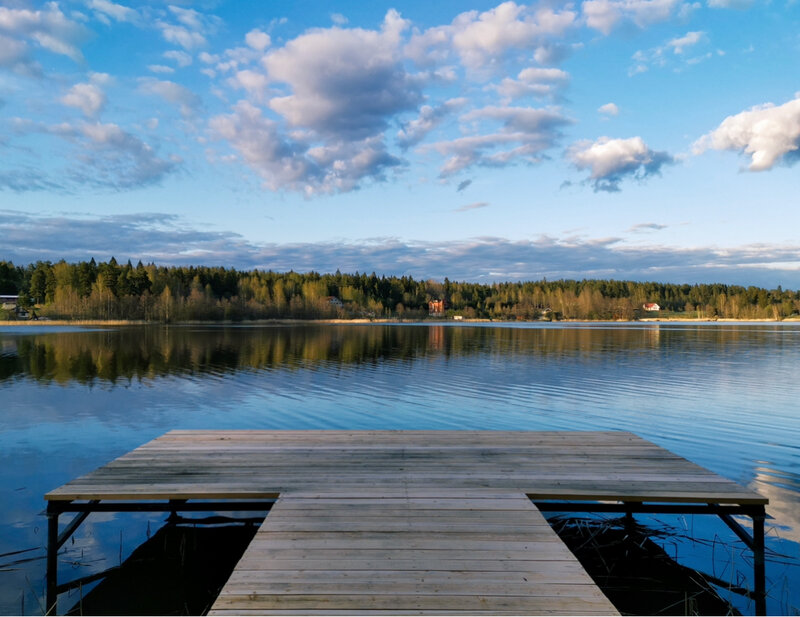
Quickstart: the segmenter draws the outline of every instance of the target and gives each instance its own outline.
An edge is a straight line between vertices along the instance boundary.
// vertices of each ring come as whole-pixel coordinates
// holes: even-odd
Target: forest
[[[108,262],[83,261],[76,263],[41,261],[23,266],[0,260],[0,295],[19,295],[19,304],[31,317],[78,320],[138,320],[164,322],[282,319],[429,318],[429,301],[444,300],[444,318],[515,320],[551,319],[628,320],[651,316],[667,316],[706,319],[782,319],[800,314],[800,291],[719,284],[683,284],[606,280],[569,280],[486,283],[420,280],[407,276],[379,276],[374,273],[334,274],[237,270],[225,267],[144,265],[120,264],[112,257]],[[15,309],[0,309],[0,320],[17,318]],[[645,303],[657,303],[661,310],[655,313],[642,310]]]

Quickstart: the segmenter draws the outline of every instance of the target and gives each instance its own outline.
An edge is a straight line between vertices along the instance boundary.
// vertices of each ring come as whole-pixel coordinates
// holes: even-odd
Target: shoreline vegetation
[[[231,320],[203,320],[162,322],[154,321],[116,319],[109,320],[95,319],[77,320],[44,318],[36,319],[0,320],[0,327],[73,327],[90,326],[103,327],[160,325],[164,326],[217,325],[258,326],[283,325],[348,325],[371,324],[424,324],[428,325],[486,323],[501,325],[519,323],[551,322],[543,319],[533,320],[471,319],[454,320],[445,318],[406,319],[394,318],[312,319],[289,319]],[[624,320],[561,319],[556,323],[733,323],[763,323],[800,322],[800,315],[781,319],[690,318],[675,317],[659,318],[644,318]]]
[[[39,262],[22,266],[0,260],[0,295],[7,296],[0,309],[0,323],[25,323],[79,325],[123,325],[141,323],[281,323],[305,322],[340,323],[447,321],[480,322],[549,321],[780,321],[800,318],[800,291],[719,284],[683,284],[606,280],[571,280],[482,283],[439,281],[361,273],[345,274],[338,271],[332,274],[238,270],[219,267],[118,264],[113,257],[107,262]]]

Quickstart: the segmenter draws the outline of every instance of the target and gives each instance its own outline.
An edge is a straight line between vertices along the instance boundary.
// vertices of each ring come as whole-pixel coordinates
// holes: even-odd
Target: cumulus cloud
[[[47,3],[46,10],[35,10],[0,6],[0,35],[5,34],[17,41],[15,46],[16,62],[23,62],[23,58],[18,55],[25,50],[18,47],[18,43],[26,40],[30,40],[51,52],[69,57],[76,62],[82,63],[84,59],[79,46],[89,37],[89,32],[83,25],[71,20],[62,12],[56,2]]]
[[[29,57],[29,48],[25,41],[18,40],[2,34],[0,34],[0,68],[8,68],[19,74],[32,75],[41,73],[41,68]]]
[[[576,24],[577,14],[569,8],[558,11],[546,6],[533,8],[510,1],[484,12],[474,10],[461,13],[449,25],[433,27],[421,32],[415,32],[405,49],[408,56],[420,65],[426,65],[433,61],[442,59],[453,53],[457,55],[463,65],[473,70],[480,70],[500,62],[506,54],[514,50],[533,50],[547,44],[552,37],[560,37]]]
[[[263,116],[261,110],[246,101],[239,101],[231,114],[218,116],[211,120],[211,129],[218,138],[225,139],[250,167],[264,180],[267,187],[274,190],[285,189],[301,191],[308,195],[354,190],[364,179],[383,180],[387,169],[401,164],[400,160],[390,155],[386,150],[382,138],[373,136],[360,140],[330,142],[326,144],[312,147],[283,137],[277,123]]]
[[[232,88],[244,89],[252,99],[258,102],[265,102],[270,92],[269,83],[269,78],[262,72],[247,69],[238,71],[226,81]]]
[[[763,171],[771,169],[780,162],[791,164],[797,160],[800,149],[800,92],[794,99],[778,106],[768,103],[754,107],[735,115],[727,117],[718,128],[699,139],[693,146],[693,152],[698,155],[709,149],[736,151],[750,156],[750,163],[748,167],[749,171]]]
[[[173,215],[158,213],[98,216],[47,215],[8,210],[0,211],[0,234],[4,239],[4,257],[22,265],[41,259],[76,261],[113,255],[120,261],[140,259],[170,265],[217,265],[247,269],[335,272],[375,271],[381,274],[483,282],[519,280],[602,278],[679,283],[723,283],[800,289],[800,246],[754,245],[721,248],[703,247],[688,249],[662,246],[624,245],[618,237],[605,239],[541,237],[516,241],[492,236],[451,241],[402,241],[395,238],[377,238],[347,242],[301,243],[255,243],[234,232],[197,230],[191,223]]]
[[[178,50],[168,50],[170,51],[164,52],[163,57],[167,59],[172,60],[177,63],[179,67],[185,67],[191,65],[193,60],[191,55],[185,52]]]
[[[62,104],[80,109],[87,118],[94,118],[102,111],[105,106],[107,99],[105,94],[100,87],[101,84],[107,83],[110,78],[107,74],[94,73],[91,77],[91,81],[87,83],[82,83],[76,84],[64,95],[59,99]]]
[[[569,83],[570,75],[561,69],[551,68],[529,67],[520,71],[516,79],[506,78],[497,85],[491,87],[507,100],[516,99],[527,96],[533,96],[539,98],[549,97],[554,98]]]
[[[194,111],[201,105],[201,101],[200,97],[183,86],[174,82],[165,80],[159,80],[152,78],[142,78],[140,81],[139,90],[146,94],[155,95],[159,96],[169,102],[178,106],[182,116],[187,118],[193,115]]]
[[[463,98],[455,98],[446,101],[440,105],[435,107],[428,105],[424,105],[420,108],[419,115],[414,119],[404,123],[402,127],[397,134],[397,142],[401,147],[406,148],[415,145],[424,139],[426,135],[436,127],[446,118],[454,112],[462,107],[467,103],[467,99]]]
[[[652,175],[659,174],[662,167],[673,162],[674,158],[665,152],[658,152],[650,149],[640,137],[625,139],[614,139],[607,137],[602,137],[594,142],[588,140],[577,142],[567,150],[567,156],[578,169],[590,171],[590,178],[595,191],[615,192],[620,190],[620,183],[627,177],[642,180]]]
[[[582,5],[582,12],[586,25],[607,35],[621,22],[629,21],[640,27],[644,27],[651,24],[671,18],[682,5],[682,0],[585,0]]]
[[[598,108],[598,112],[606,116],[617,116],[619,113],[619,108],[614,102],[610,102],[603,105]]]
[[[269,49],[262,59],[263,72],[250,68],[236,70],[234,64],[245,57],[228,50],[223,54],[231,60],[206,56],[200,59],[222,71],[234,71],[227,81],[230,86],[247,90],[249,100],[237,102],[230,114],[213,117],[210,127],[216,138],[227,140],[232,148],[264,181],[268,188],[301,191],[307,195],[353,190],[363,181],[385,179],[388,170],[403,166],[404,162],[388,153],[384,134],[397,114],[415,109],[421,101],[423,80],[404,69],[400,47],[408,23],[395,10],[389,10],[379,30],[331,28],[310,30],[276,48]],[[440,109],[421,109],[419,118],[406,124],[401,130],[398,141],[411,144],[422,138],[450,110],[462,103],[448,100]],[[267,113],[254,102],[268,108]]]
[[[421,147],[425,151],[433,150],[444,156],[448,157],[440,171],[440,177],[448,177],[472,166],[501,167],[521,161],[533,164],[541,160],[543,151],[552,147],[561,135],[560,128],[571,123],[557,108],[539,108],[490,106],[470,111],[460,117],[462,121],[468,123],[476,122],[481,123],[488,122],[501,125],[493,132],[462,137],[447,141],[442,141]]]
[[[270,35],[258,29],[253,29],[246,34],[245,39],[246,44],[253,49],[259,51],[265,50],[271,43]]]
[[[264,65],[271,80],[286,85],[291,93],[271,99],[270,107],[284,118],[291,127],[312,130],[318,135],[336,138],[359,139],[374,135],[387,127],[387,118],[398,112],[414,108],[421,99],[420,86],[404,69],[397,52],[407,22],[391,9],[387,14],[380,31],[336,28],[313,30],[290,41],[283,47],[270,52],[264,59]]]

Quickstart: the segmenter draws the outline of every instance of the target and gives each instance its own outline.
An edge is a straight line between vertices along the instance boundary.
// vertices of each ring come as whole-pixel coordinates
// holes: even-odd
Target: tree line
[[[629,320],[644,316],[643,304],[656,302],[663,313],[695,318],[782,319],[800,313],[800,291],[719,284],[683,284],[606,280],[572,280],[484,283],[438,281],[360,273],[279,272],[198,266],[169,266],[120,264],[112,257],[108,262],[84,261],[76,263],[40,261],[22,267],[0,260],[0,295],[20,295],[19,304],[39,316],[57,319],[117,319],[165,322],[212,320],[367,318],[426,319],[430,300],[445,300],[446,317],[518,320],[550,319]],[[13,311],[5,310],[0,318],[13,318]]]

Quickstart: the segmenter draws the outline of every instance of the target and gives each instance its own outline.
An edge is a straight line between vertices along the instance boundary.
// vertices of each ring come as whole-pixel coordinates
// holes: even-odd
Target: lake
[[[0,613],[40,613],[44,584],[44,493],[172,429],[397,429],[628,430],[768,497],[767,546],[768,612],[798,614],[800,606],[800,324],[656,323],[530,324],[413,324],[125,327],[102,329],[31,326],[0,329]],[[752,576],[750,554],[720,520],[710,516],[640,517],[676,532],[662,544],[681,562],[737,584]],[[162,524],[164,515],[148,514],[94,514],[81,526],[60,562],[60,581],[116,566]],[[749,601],[732,594],[731,600],[744,614],[754,611]]]

